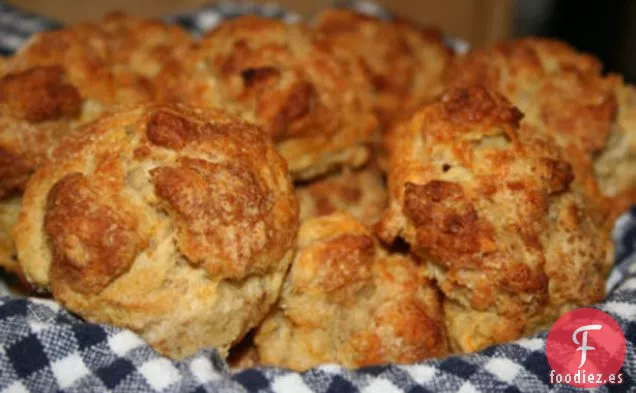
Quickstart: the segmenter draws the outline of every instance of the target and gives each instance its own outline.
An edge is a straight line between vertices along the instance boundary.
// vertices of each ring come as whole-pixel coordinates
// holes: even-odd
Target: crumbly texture
[[[257,123],[274,139],[279,152],[287,160],[293,179],[307,179],[326,173],[339,167],[359,167],[367,161],[370,155],[369,145],[377,129],[377,123],[370,104],[361,93],[368,89],[368,83],[355,56],[336,55],[330,43],[303,26],[254,16],[245,16],[225,22],[195,45],[177,62],[166,68],[155,80],[160,99],[183,101],[195,106],[218,106],[251,122]]]
[[[296,193],[300,206],[300,217],[301,221],[314,217],[332,214],[338,211],[345,211],[349,213],[355,218],[365,224],[372,225],[378,221],[387,205],[388,197],[383,177],[379,170],[375,168],[366,168],[358,171],[347,171],[320,179],[310,183],[296,186]]]
[[[191,42],[190,36],[181,28],[155,20],[148,20],[121,13],[111,13],[99,21],[76,24],[60,29],[38,33],[13,56],[8,59],[4,67],[4,72],[9,74],[44,66],[57,66],[63,68],[72,84],[84,99],[93,99],[92,105],[119,103],[128,103],[146,99],[152,94],[152,85],[148,79],[157,75],[166,63],[179,56],[178,50]],[[92,115],[98,114],[100,108],[92,108],[96,111]]]
[[[335,363],[351,368],[384,363],[410,363],[447,354],[447,343],[444,331],[440,296],[437,290],[426,277],[424,267],[405,255],[388,253],[380,248],[369,229],[346,213],[336,213],[332,215],[310,219],[302,223],[299,231],[297,252],[285,282],[281,297],[276,308],[256,331],[255,342],[261,364],[286,367],[296,370],[304,370],[324,363]]]
[[[634,86],[625,84],[621,77],[613,75],[610,77],[617,103],[618,109],[617,117],[604,149],[594,160],[594,170],[603,193],[612,199],[613,211],[617,213],[622,213],[636,203],[636,90]]]
[[[572,166],[578,182],[585,190],[587,195],[600,207],[608,209],[606,214],[613,217],[616,213],[617,202],[610,199],[635,191],[636,187],[636,176],[634,170],[617,170],[622,167],[632,167],[636,153],[636,144],[628,142],[636,138],[636,129],[630,125],[631,102],[629,98],[631,87],[626,86],[614,77],[606,78],[601,73],[602,67],[599,61],[591,56],[579,53],[562,42],[545,39],[529,38],[499,43],[487,49],[471,51],[466,55],[457,57],[452,67],[447,70],[447,81],[449,85],[461,85],[480,84],[499,91],[524,113],[523,127],[549,134],[564,150],[565,156]]]
[[[503,97],[480,86],[449,89],[439,100],[420,109],[411,120],[400,125],[392,134],[389,186],[389,207],[377,228],[381,238],[390,243],[399,237],[409,243],[411,250],[426,262],[445,296],[444,306],[448,333],[453,351],[471,352],[496,343],[506,342],[547,327],[562,313],[572,308],[595,303],[603,298],[606,276],[612,262],[611,242],[606,231],[593,219],[586,198],[572,185],[573,173],[557,145],[547,136],[518,128],[522,114]]]
[[[204,347],[215,347],[224,352],[262,319],[275,301],[293,252],[298,224],[298,208],[285,162],[275,150],[269,138],[256,127],[217,110],[200,110],[178,105],[151,104],[107,115],[83,126],[60,143],[54,153],[59,159],[44,166],[33,175],[26,189],[18,222],[13,231],[20,264],[29,282],[42,290],[49,290],[65,307],[90,321],[109,323],[131,329],[140,334],[157,350],[173,358],[180,358]]]
[[[132,105],[149,100],[154,96],[150,81],[172,55],[173,47],[185,45],[190,40],[185,32],[176,27],[166,25],[160,22],[143,20],[120,14],[113,14],[96,23],[85,23],[37,34],[14,56],[7,59],[2,66],[0,85],[0,197],[16,190],[22,190],[29,177],[46,159],[50,148],[73,128],[94,118],[104,111],[118,105]]]
[[[364,69],[371,82],[371,90],[368,94],[372,97],[374,108],[384,129],[388,129],[394,123],[405,117],[419,105],[430,100],[442,92],[442,73],[450,62],[452,52],[444,45],[442,33],[436,28],[422,28],[402,19],[397,18],[391,21],[387,21],[346,9],[329,9],[319,14],[314,21],[314,28],[323,34],[341,50],[359,55],[363,61]]]
[[[46,160],[48,148],[54,144],[73,127],[72,123],[82,116],[82,99],[78,90],[69,83],[63,69],[56,66],[46,66],[5,75],[0,80],[0,198],[16,190],[22,190],[32,172]]]
[[[99,22],[99,26],[105,35],[109,50],[109,62],[117,67],[126,68],[134,74],[147,78],[153,78],[160,73],[166,63],[181,56],[181,51],[192,42],[192,38],[186,31],[174,24],[169,24],[158,20],[140,19],[120,12],[116,12],[107,15]]]
[[[17,261],[17,255],[14,243],[10,234],[13,227],[16,223],[18,218],[21,206],[21,197],[16,195],[11,196],[0,200],[0,266],[6,271],[21,276],[21,270]]]

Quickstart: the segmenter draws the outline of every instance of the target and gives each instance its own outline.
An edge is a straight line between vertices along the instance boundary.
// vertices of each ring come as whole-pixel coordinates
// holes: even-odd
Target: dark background
[[[636,83],[636,13],[636,1],[626,0],[595,1],[591,0],[576,1],[562,0],[516,0],[512,33],[516,36],[537,35],[558,38],[564,40],[580,50],[592,53],[601,59],[605,66],[605,72],[617,72],[623,74],[628,81]],[[635,21],[630,25],[630,18]]]

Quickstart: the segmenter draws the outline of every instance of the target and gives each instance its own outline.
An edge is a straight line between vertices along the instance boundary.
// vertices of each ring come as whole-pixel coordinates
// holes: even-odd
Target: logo
[[[583,332],[582,335],[583,337],[581,346],[577,348],[577,351],[581,351],[581,362],[578,368],[580,368],[585,364],[587,351],[590,350],[595,350],[596,348],[587,345],[587,330],[600,330],[602,327],[602,325],[587,325],[579,328],[575,330],[572,336],[572,341],[576,344],[580,344],[577,339],[577,335],[579,332]]]
[[[620,327],[612,317],[601,311],[589,308],[583,308],[568,312],[556,321],[550,330],[546,342],[546,353],[551,369],[549,379],[551,384],[566,384],[576,387],[588,388],[600,386],[604,384],[619,384],[623,382],[623,375],[620,371],[624,361],[626,348],[625,337]]]

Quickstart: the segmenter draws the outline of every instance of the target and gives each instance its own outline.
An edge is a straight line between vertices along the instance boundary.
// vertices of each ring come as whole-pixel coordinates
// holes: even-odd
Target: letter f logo
[[[587,345],[588,330],[601,330],[602,326],[603,325],[598,324],[594,325],[588,325],[582,326],[575,330],[572,336],[572,340],[575,344],[580,345],[577,349],[577,351],[581,351],[581,362],[578,368],[582,367],[586,361],[586,354],[588,350],[595,350],[596,348]],[[582,331],[582,338],[581,342],[578,341],[577,336]]]

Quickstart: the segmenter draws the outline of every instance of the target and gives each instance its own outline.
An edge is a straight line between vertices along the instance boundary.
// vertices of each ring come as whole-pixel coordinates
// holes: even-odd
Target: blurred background
[[[636,0],[614,0],[610,1],[588,0],[569,1],[555,0],[377,0],[377,4],[387,7],[394,12],[423,24],[439,25],[447,34],[464,39],[474,46],[482,46],[504,38],[532,35],[550,36],[564,40],[581,50],[593,53],[603,61],[607,71],[621,72],[631,82],[636,82],[636,51],[630,49],[636,47],[636,24],[629,24],[630,17],[636,17]],[[188,11],[209,2],[205,0],[102,0],[98,2],[82,0],[10,0],[9,4],[64,22],[73,22],[81,20],[99,18],[104,12],[115,9],[127,11],[140,16],[158,17]],[[333,3],[329,0],[277,0],[278,4],[308,17]],[[271,0],[252,0],[253,3],[271,3]]]

